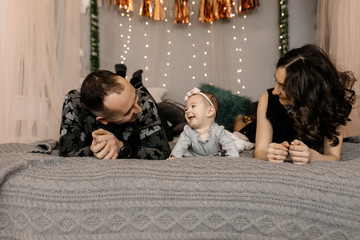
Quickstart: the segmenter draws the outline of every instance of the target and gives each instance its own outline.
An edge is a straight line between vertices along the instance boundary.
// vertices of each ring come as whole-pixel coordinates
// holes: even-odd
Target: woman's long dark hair
[[[292,108],[290,115],[295,120],[294,127],[298,138],[308,145],[314,148],[320,147],[324,140],[324,136],[332,142],[331,146],[336,146],[339,142],[337,128],[341,125],[345,125],[347,121],[351,121],[348,117],[351,111],[356,98],[355,93],[352,88],[356,80],[352,72],[339,72],[324,51],[313,45],[306,45],[300,48],[296,48],[290,51],[280,58],[277,64],[277,68],[283,66],[286,70],[286,77],[284,83],[284,90],[291,102]]]

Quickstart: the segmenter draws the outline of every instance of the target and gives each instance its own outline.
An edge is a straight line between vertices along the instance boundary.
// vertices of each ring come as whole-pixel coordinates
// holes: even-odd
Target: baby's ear
[[[210,117],[214,116],[216,113],[214,106],[210,106],[208,109],[208,111],[207,116]]]

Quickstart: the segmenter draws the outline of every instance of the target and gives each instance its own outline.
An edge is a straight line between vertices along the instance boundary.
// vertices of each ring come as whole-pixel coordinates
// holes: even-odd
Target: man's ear
[[[96,120],[105,125],[107,125],[109,123],[108,120],[107,121],[104,117],[98,116],[97,115]]]
[[[207,117],[212,117],[216,112],[214,107],[212,106],[211,105],[208,109]]]

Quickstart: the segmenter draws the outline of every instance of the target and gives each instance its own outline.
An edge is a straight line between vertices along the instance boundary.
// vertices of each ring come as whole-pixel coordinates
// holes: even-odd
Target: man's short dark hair
[[[103,103],[106,96],[112,93],[116,93],[120,94],[124,90],[124,86],[117,81],[119,76],[114,73],[110,71],[104,70],[96,70],[88,75],[84,80],[81,87],[80,93],[82,102],[94,113],[104,113],[105,115],[106,110]]]

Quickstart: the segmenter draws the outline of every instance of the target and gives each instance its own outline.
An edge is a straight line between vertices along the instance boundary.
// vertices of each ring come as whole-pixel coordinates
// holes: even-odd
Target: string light
[[[209,66],[209,57],[212,56],[211,51],[213,47],[211,42],[212,38],[213,22],[207,25],[208,29],[204,30],[208,33],[204,41],[205,45],[202,45],[195,42],[196,38],[194,37],[196,32],[193,31],[194,22],[186,24],[187,28],[187,36],[189,39],[192,48],[187,50],[190,60],[187,67],[189,70],[190,78],[195,81],[195,80],[207,82],[211,85],[213,85],[211,73],[207,73],[211,64]],[[235,50],[236,61],[238,66],[235,70],[236,76],[234,80],[238,86],[235,90],[237,94],[241,94],[245,88],[244,81],[242,81],[241,76],[243,73],[243,65],[244,59],[242,55],[242,50],[244,45],[248,39],[245,33],[245,28],[244,23],[247,17],[244,13],[239,20],[239,18],[231,18],[232,25],[229,25],[234,34],[232,38]],[[173,47],[177,47],[172,44],[171,37],[173,36],[172,29],[173,23],[166,16],[162,24],[165,24],[166,41],[164,41],[166,48],[163,53],[165,57],[160,58],[159,63],[163,64],[161,76],[159,80],[161,80],[161,86],[166,87],[172,70],[175,65],[171,63],[171,52]],[[129,22],[122,21],[118,26],[125,29],[121,31],[121,37],[123,40],[123,52],[121,55],[121,62],[125,63],[126,58],[131,49],[131,35],[135,30],[134,25],[129,14],[122,13],[121,16],[126,17]],[[144,80],[147,81],[149,80],[146,73],[150,69],[149,64],[149,60],[151,59],[150,50],[153,46],[152,42],[150,42],[151,28],[152,23],[147,20],[144,23],[144,30],[143,35],[145,51],[143,51],[143,58],[145,63]],[[195,1],[192,1],[190,6],[191,8],[190,15],[194,15],[194,10]],[[203,61],[202,65],[203,73],[201,74],[196,63]],[[168,8],[164,7],[164,11],[168,11]],[[194,82],[194,86],[198,83]],[[171,14],[169,16],[174,17]],[[284,37],[280,37],[281,40]]]
[[[172,25],[170,24],[168,24],[168,20],[166,16],[165,18],[165,23],[168,28],[166,31],[167,34],[166,35],[168,41],[167,42],[167,51],[165,65],[164,77],[162,86],[165,88],[167,86],[166,84],[168,80],[168,74],[169,68],[171,64],[170,65],[171,50],[171,46],[172,42],[170,36],[171,38],[171,31],[169,27]],[[165,16],[169,15],[167,14],[166,13],[167,9],[168,8],[164,6]]]
[[[149,22],[146,20],[144,24],[145,24],[144,30],[144,34],[145,50],[144,60],[145,70],[145,74],[144,72],[145,77],[145,79],[144,77],[145,82],[149,81],[148,76],[147,78],[147,73],[149,69],[148,63],[147,58],[148,60],[148,56],[147,55],[150,48],[150,46],[148,36],[148,28]]]
[[[132,26],[131,24],[132,20],[129,13],[126,14],[124,13],[121,14],[122,17],[126,17],[128,21],[127,32],[126,30],[127,34],[126,37],[124,34],[120,34],[120,38],[123,39],[123,49],[124,49],[123,53],[120,57],[120,63],[125,64],[127,54],[129,53],[130,49],[131,38]],[[120,28],[126,27],[121,22],[119,25]],[[124,32],[126,31],[122,31],[120,32]]]
[[[239,85],[240,89],[239,89],[235,92],[239,95],[241,94],[243,89],[245,89],[245,87],[241,79],[241,75],[243,71],[242,67],[243,59],[241,55],[242,51],[242,47],[239,47],[239,44],[242,45],[246,43],[247,42],[247,38],[244,25],[241,26],[241,32],[242,36],[238,36],[238,38],[235,34],[238,34],[238,31],[236,31],[236,23],[234,23],[233,28],[232,26],[234,33],[234,37],[233,38],[235,42],[235,52],[238,56],[239,69],[236,69],[237,77],[237,84]],[[244,13],[243,17],[243,21],[240,22],[242,23],[243,25],[246,18],[247,20],[247,17]]]
[[[208,52],[210,47],[211,31],[210,29],[207,31],[208,35],[205,47],[206,49],[206,51],[204,51],[204,55],[207,55]],[[205,79],[204,80],[206,83],[208,75],[207,70],[207,59],[205,56],[203,66],[204,73],[203,75]],[[212,85],[212,82],[209,82],[210,85]],[[212,27],[212,25],[208,26],[211,27]]]
[[[190,22],[187,24],[188,28],[188,34],[187,34],[189,38],[192,37],[192,33],[191,34],[192,26],[191,22]],[[196,57],[195,53],[194,55],[193,53],[190,63],[191,64],[187,67],[190,69],[192,69],[192,65],[194,64]],[[194,15],[193,8],[194,10],[195,1],[192,1],[190,7],[190,16]],[[195,52],[196,50],[196,45],[193,41],[191,45],[193,49],[192,52]],[[196,78],[196,76],[194,75],[192,77],[193,80],[197,79]],[[191,39],[194,41],[194,39],[192,38]],[[193,73],[194,74],[194,71],[192,71]],[[195,83],[194,84],[195,86]]]

